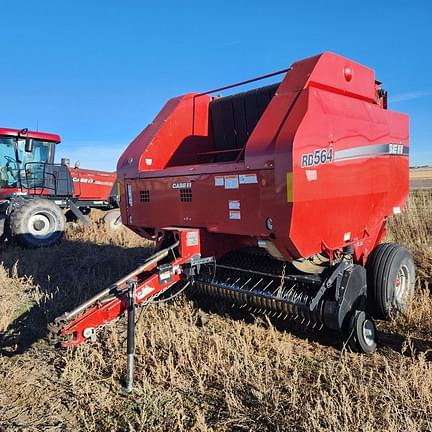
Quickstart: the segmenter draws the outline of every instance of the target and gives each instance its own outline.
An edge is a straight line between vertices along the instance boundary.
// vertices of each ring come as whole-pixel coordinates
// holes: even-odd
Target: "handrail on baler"
[[[246,80],[235,83],[214,89],[203,92],[193,95],[193,104],[192,127],[192,134],[196,133],[195,132],[195,99],[198,97],[211,94],[217,92],[222,91],[247,84],[276,76],[281,74],[286,73],[292,69],[292,66],[281,70],[266,74]],[[241,150],[239,156],[242,154],[243,149],[239,149]],[[212,154],[211,152],[206,154]]]
[[[217,92],[241,86],[276,76],[281,74],[286,73],[292,69],[292,67],[291,67],[273,72],[249,79],[221,87],[193,95],[193,104],[192,127],[192,133],[195,134],[195,99],[198,97],[211,94]],[[225,150],[217,150],[199,153],[197,154],[201,156],[208,155],[215,155],[227,153],[231,153],[238,152],[235,161],[236,163],[240,160],[245,149],[245,144],[242,148],[238,148]]]
[[[250,79],[242,81],[232,84],[221,87],[211,90],[204,92],[199,93],[194,95],[193,97],[195,98],[201,96],[206,95],[220,91],[223,91],[232,88],[244,85],[261,80],[285,73],[291,70],[293,68],[291,67],[284,69],[274,72],[266,74]]]

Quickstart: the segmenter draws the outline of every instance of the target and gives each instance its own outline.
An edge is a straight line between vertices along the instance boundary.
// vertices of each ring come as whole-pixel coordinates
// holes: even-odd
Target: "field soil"
[[[295,324],[281,325],[261,316],[231,313],[227,310],[212,314],[202,310],[188,298],[178,298],[173,303],[147,307],[139,320],[137,330],[136,385],[133,395],[123,396],[120,385],[125,372],[125,319],[121,319],[100,332],[97,343],[63,350],[50,347],[47,338],[47,324],[57,316],[77,305],[131,270],[152,252],[152,245],[125,229],[111,233],[97,225],[89,230],[78,227],[67,232],[67,239],[55,247],[37,250],[26,250],[16,246],[4,245],[1,252],[0,281],[0,431],[303,431],[421,431],[432,430],[432,259],[432,191],[412,192],[406,211],[390,221],[388,240],[400,242],[412,250],[417,266],[416,296],[407,315],[397,321],[379,323],[380,346],[376,353],[369,355],[353,354],[344,349],[344,339],[332,334],[303,329]]]

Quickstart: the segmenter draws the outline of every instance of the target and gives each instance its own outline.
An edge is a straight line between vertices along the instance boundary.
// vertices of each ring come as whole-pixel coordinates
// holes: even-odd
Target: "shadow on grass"
[[[236,306],[231,306],[228,302],[214,300],[214,298],[206,298],[200,293],[194,292],[189,297],[194,303],[195,307],[202,309],[206,313],[216,313],[222,316],[227,316],[231,319],[238,320],[251,324],[259,324],[265,327],[273,326],[276,330],[288,332],[296,337],[316,343],[325,347],[331,347],[341,351],[346,345],[348,334],[344,332],[339,332],[326,329],[320,329],[310,324],[294,319],[280,319],[271,317],[267,317],[263,314],[257,314],[252,310],[257,309],[252,307],[250,312],[247,308],[240,308]],[[378,350],[385,355],[387,350],[410,357],[425,353],[425,357],[427,361],[432,361],[432,340],[427,340],[410,336],[408,340],[406,336],[401,334],[384,331],[378,331]]]
[[[101,245],[89,242],[69,241],[64,240],[61,244],[45,249],[36,249],[30,250],[15,246],[6,247],[2,252],[1,260],[6,269],[10,269],[16,264],[18,276],[32,279],[34,285],[40,288],[30,288],[30,297],[36,299],[28,309],[12,322],[4,333],[0,333],[0,354],[11,357],[25,352],[36,342],[47,337],[47,325],[58,316],[78,305],[129,272],[142,262],[151,252],[150,248],[140,247],[127,248],[110,244]]]
[[[408,338],[402,335],[396,333],[382,332],[379,335],[380,346],[390,349],[393,351],[400,353],[409,357],[415,356],[419,354],[425,354],[425,360],[429,362],[432,361],[432,341],[430,340],[420,338],[411,336]]]

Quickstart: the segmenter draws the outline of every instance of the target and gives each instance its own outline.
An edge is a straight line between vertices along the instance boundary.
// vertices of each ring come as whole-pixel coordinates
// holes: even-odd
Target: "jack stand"
[[[124,389],[125,393],[129,394],[133,391],[134,371],[134,365],[135,343],[135,293],[137,284],[137,280],[128,280],[127,283],[129,289],[128,292],[128,303],[127,336],[127,366],[126,385]]]

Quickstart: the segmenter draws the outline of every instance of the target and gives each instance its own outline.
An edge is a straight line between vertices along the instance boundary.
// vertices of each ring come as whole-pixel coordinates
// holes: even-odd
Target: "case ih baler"
[[[387,110],[387,96],[371,69],[332,53],[325,53],[295,63],[287,70],[265,76],[284,74],[282,82],[223,97],[211,97],[213,93],[235,87],[231,86],[204,93],[192,93],[169,100],[153,122],[126,148],[118,163],[118,176],[122,190],[121,209],[123,223],[139,234],[156,241],[160,251],[135,271],[73,311],[60,317],[51,328],[54,338],[63,338],[63,345],[73,345],[94,338],[98,328],[129,310],[129,357],[133,351],[133,311],[136,304],[147,304],[169,288],[192,285],[206,296],[226,298],[228,302],[282,317],[295,317],[307,324],[343,332],[354,350],[372,352],[378,346],[374,319],[384,319],[405,310],[414,288],[414,267],[411,253],[397,244],[382,244],[387,218],[402,211],[408,192],[409,123],[407,115]]]
[[[68,161],[63,159],[61,164],[54,163],[55,149],[60,140],[59,136],[55,134],[6,128],[0,128],[0,238],[17,239],[22,245],[30,247],[48,246],[59,240],[64,232],[65,217],[63,213],[63,209],[70,209],[66,214],[67,221],[80,219],[86,224],[90,224],[85,216],[93,208],[110,210],[118,207],[117,193],[115,185],[116,179],[115,173],[69,167]],[[106,214],[107,223],[115,222],[115,214]]]

